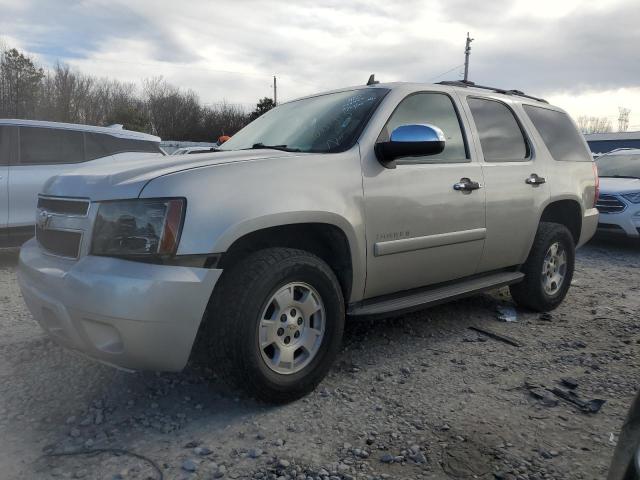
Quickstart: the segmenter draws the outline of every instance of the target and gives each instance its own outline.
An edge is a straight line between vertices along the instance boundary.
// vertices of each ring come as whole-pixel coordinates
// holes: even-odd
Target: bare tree
[[[7,50],[0,47],[0,117],[15,117],[99,125],[118,123],[132,130],[154,133],[166,139],[179,140],[213,141],[223,134],[232,135],[249,122],[249,115],[242,107],[224,102],[207,106],[202,106],[195,92],[171,85],[161,77],[144,80],[140,91],[133,83],[124,83],[112,79],[90,76],[59,63],[45,71],[28,57],[14,49]]]
[[[612,126],[611,122],[607,117],[603,117],[589,116],[584,115],[577,118],[577,123],[580,130],[583,134],[602,133],[607,133],[612,131]]]
[[[197,139],[207,141],[216,140],[223,135],[233,135],[248,123],[248,116],[242,107],[224,102],[203,108],[201,130]]]

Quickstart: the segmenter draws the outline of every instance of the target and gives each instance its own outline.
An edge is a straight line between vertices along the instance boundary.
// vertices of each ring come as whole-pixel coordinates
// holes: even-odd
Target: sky
[[[431,82],[462,79],[465,36],[470,31],[473,38],[469,79],[481,84],[521,90],[565,108],[572,115],[608,116],[617,130],[618,107],[631,108],[630,129],[640,130],[640,0],[491,0],[383,0],[199,0],[177,1],[153,0],[0,0],[0,41],[7,46],[16,47],[36,57],[44,66],[60,61],[87,73],[134,82],[160,75],[177,86],[196,91],[203,103],[226,101],[250,108],[259,98],[272,95],[272,77],[277,76],[279,101],[335,88],[364,83],[372,72],[378,80]]]

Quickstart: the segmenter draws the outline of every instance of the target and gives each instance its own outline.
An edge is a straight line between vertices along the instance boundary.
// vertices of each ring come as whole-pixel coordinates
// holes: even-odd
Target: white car
[[[49,178],[78,168],[79,164],[111,163],[155,156],[163,153],[159,147],[160,137],[122,129],[121,124],[110,127],[101,127],[53,122],[28,120],[0,119],[0,247],[18,246],[34,234],[35,217],[33,213],[38,200],[38,195]]]
[[[612,233],[625,235],[634,238],[640,238],[640,149],[618,149],[600,156],[596,161],[599,173],[600,183],[600,194],[597,206],[600,213],[598,231],[602,233]]]

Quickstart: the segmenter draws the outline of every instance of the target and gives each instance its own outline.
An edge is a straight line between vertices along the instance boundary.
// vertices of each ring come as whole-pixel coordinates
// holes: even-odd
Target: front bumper
[[[640,204],[630,204],[625,210],[619,213],[601,213],[598,226],[598,232],[608,234],[621,234],[629,237],[636,238],[640,237]]]
[[[43,252],[33,238],[23,246],[20,253],[18,279],[26,304],[36,320],[49,335],[63,346],[80,352],[105,363],[128,369],[138,370],[179,371],[186,365],[208,301],[223,270],[149,264],[105,257],[85,256],[76,261],[53,256]]]

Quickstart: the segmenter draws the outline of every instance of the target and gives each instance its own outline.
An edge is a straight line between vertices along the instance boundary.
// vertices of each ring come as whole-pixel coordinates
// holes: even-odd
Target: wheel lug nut
[[[290,313],[292,317],[295,317],[296,315],[296,310],[294,309],[292,309]]]
[[[284,329],[283,328],[279,328],[277,331],[277,335],[280,336],[282,336],[284,332]]]
[[[282,314],[280,318],[280,319],[282,322],[286,322],[287,320],[287,316],[284,314]]]
[[[296,338],[296,339],[300,337],[300,332],[298,331],[297,330],[294,334],[294,338]]]
[[[301,317],[300,316],[297,320],[297,324],[300,325],[304,324],[303,323],[303,318]]]
[[[287,344],[289,344],[291,340],[292,339],[288,336],[287,335],[284,339],[284,343]]]

